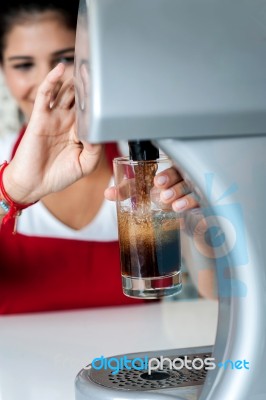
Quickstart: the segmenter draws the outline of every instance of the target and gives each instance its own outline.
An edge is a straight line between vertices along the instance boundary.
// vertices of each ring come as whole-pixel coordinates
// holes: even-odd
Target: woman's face
[[[29,21],[17,25],[12,28],[6,36],[5,46],[3,54],[3,71],[6,83],[11,93],[14,97],[19,107],[25,116],[28,121],[32,111],[37,89],[49,71],[59,62],[63,62],[66,66],[66,70],[64,75],[64,79],[68,79],[73,75],[74,59],[75,31],[68,28],[64,25],[62,19],[53,11],[43,13],[37,18],[29,17]]]

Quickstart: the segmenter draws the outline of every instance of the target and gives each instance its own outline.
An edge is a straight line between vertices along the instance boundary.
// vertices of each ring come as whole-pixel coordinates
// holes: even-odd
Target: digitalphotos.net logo
[[[93,359],[92,363],[83,369],[107,370],[111,370],[114,376],[123,370],[131,370],[144,371],[151,375],[153,371],[162,371],[166,368],[177,371],[184,369],[191,370],[200,370],[204,369],[206,371],[216,369],[214,368],[227,369],[241,371],[250,369],[249,363],[246,359],[233,361],[234,360],[227,360],[223,362],[216,363],[215,358],[211,357],[207,357],[203,359],[199,357],[195,357],[192,361],[188,356],[177,357],[173,359],[161,356],[156,358],[149,358],[147,355],[143,357],[129,358],[125,355],[121,357],[114,357],[106,358],[103,356]]]

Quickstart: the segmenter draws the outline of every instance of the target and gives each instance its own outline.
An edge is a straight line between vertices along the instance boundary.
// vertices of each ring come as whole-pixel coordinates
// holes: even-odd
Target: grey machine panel
[[[76,74],[78,91],[79,133],[82,138],[95,142],[108,141],[108,136],[113,140],[145,138],[180,138],[261,134],[265,134],[266,116],[266,81],[265,77],[266,63],[265,41],[266,33],[266,0],[86,0],[82,0],[80,10],[77,35]]]

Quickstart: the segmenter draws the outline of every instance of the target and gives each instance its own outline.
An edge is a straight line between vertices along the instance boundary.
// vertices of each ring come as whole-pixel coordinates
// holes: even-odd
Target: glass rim
[[[152,160],[133,160],[128,157],[130,156],[125,156],[117,157],[113,159],[113,163],[115,164],[124,165],[122,164],[129,165],[135,165],[141,162],[142,163],[163,163],[172,162],[172,161],[168,156],[164,155],[160,155],[159,158]]]

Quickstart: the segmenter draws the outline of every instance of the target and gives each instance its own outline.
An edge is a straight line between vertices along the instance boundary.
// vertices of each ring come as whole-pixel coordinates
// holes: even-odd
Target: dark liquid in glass
[[[122,269],[122,275],[133,277],[150,278],[168,276],[179,271],[181,262],[179,221],[175,213],[171,211],[154,211],[147,215],[140,214],[142,213],[125,211],[120,209],[118,214],[120,250],[120,254]]]

